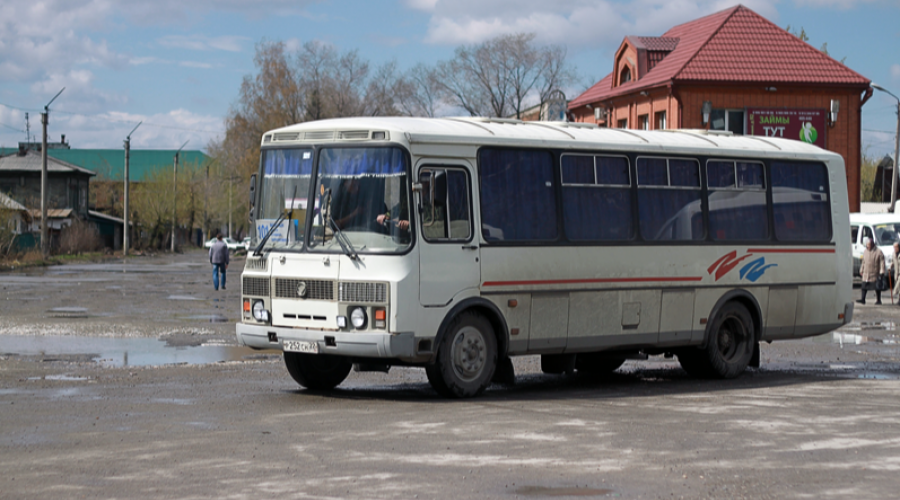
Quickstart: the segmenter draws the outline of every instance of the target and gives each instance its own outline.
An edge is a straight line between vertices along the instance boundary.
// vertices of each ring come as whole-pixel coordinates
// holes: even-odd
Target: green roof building
[[[124,180],[124,149],[56,149],[48,147],[48,156],[94,172],[96,172],[98,181],[108,180],[115,181]],[[140,181],[159,169],[172,168],[176,150],[158,150],[130,149],[130,180],[135,181]],[[180,152],[179,163],[179,169],[193,167],[199,168],[205,165],[212,159],[199,150],[184,150]],[[0,148],[0,157],[16,153],[19,149],[13,148]]]

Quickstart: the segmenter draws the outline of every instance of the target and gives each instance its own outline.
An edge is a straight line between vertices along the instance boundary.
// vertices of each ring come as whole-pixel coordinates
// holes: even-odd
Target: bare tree
[[[435,117],[440,103],[440,88],[436,71],[419,62],[397,81],[395,92],[396,105],[401,115],[412,116]]]
[[[518,118],[529,103],[543,103],[550,91],[568,85],[574,78],[574,72],[566,62],[566,49],[560,45],[538,46],[534,43],[535,35],[519,33],[499,36],[481,44],[458,47],[452,60],[438,63],[435,75],[443,98],[449,105],[461,107],[473,116],[492,116],[501,117],[513,114]]]

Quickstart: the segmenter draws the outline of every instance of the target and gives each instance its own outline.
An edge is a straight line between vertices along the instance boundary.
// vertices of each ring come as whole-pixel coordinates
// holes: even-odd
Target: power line
[[[77,116],[88,118],[103,119],[104,121],[116,123],[126,123],[131,124],[134,120],[122,120],[112,119],[99,114],[90,115],[88,114],[56,110],[55,113]],[[143,121],[145,125],[161,128],[193,132],[214,133],[212,134],[223,132],[220,130],[212,130],[198,129],[168,125],[159,124]],[[38,109],[24,108],[10,105],[0,102],[0,106],[27,112],[42,112]]]
[[[869,129],[862,129],[863,131],[870,132],[883,133],[887,133],[893,135],[894,135],[896,131],[879,130]]]
[[[12,126],[2,123],[0,123],[0,126],[2,126],[23,134],[26,132],[23,130],[18,129]]]

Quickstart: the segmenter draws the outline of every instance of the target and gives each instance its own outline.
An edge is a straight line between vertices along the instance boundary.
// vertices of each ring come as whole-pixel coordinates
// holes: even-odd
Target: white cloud
[[[178,62],[179,66],[184,67],[202,69],[210,69],[214,67],[214,65],[210,63],[193,61],[182,61]]]
[[[409,7],[415,9],[430,12],[434,10],[439,0],[405,0],[405,4]]]
[[[241,52],[244,43],[250,40],[248,37],[238,36],[229,36],[209,37],[201,35],[168,35],[157,39],[157,43],[164,47],[202,51],[219,50],[233,52]]]
[[[890,72],[892,80],[896,82],[900,82],[900,64],[893,64],[890,69]]]
[[[451,45],[480,42],[499,35],[522,32],[534,32],[541,43],[559,43],[574,47],[617,45],[624,36],[635,34],[658,35],[676,25],[734,6],[733,0],[639,0],[631,2],[621,2],[610,0],[558,0],[552,3],[541,0],[503,0],[488,2],[481,0],[436,0],[431,9],[422,9],[417,0],[408,0],[407,6],[432,12],[425,41],[429,43]],[[760,14],[773,20],[778,17],[774,5],[779,0],[745,0],[743,3]]]
[[[210,140],[224,134],[223,118],[217,116],[199,115],[183,109],[177,109],[168,112],[148,115],[118,112],[110,112],[97,115],[67,115],[62,113],[54,114],[51,133],[55,137],[62,133],[66,134],[68,142],[75,148],[107,148],[120,146],[122,141],[138,122],[144,122],[132,136],[132,148],[161,149],[175,149],[189,139],[186,149],[199,150],[205,149]]]
[[[825,7],[832,7],[842,9],[848,9],[862,5],[881,2],[884,0],[795,0],[796,4],[802,6]]]

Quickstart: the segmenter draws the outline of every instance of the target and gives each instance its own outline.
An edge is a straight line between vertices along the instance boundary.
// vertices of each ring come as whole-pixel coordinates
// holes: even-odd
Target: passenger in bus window
[[[861,288],[862,292],[861,300],[857,301],[861,304],[865,304],[866,295],[868,290],[875,290],[876,294],[876,305],[881,305],[881,290],[877,290],[876,283],[879,276],[885,273],[885,267],[884,256],[881,250],[875,246],[871,238],[867,237],[863,240],[866,248],[863,254],[860,271],[862,282]]]

